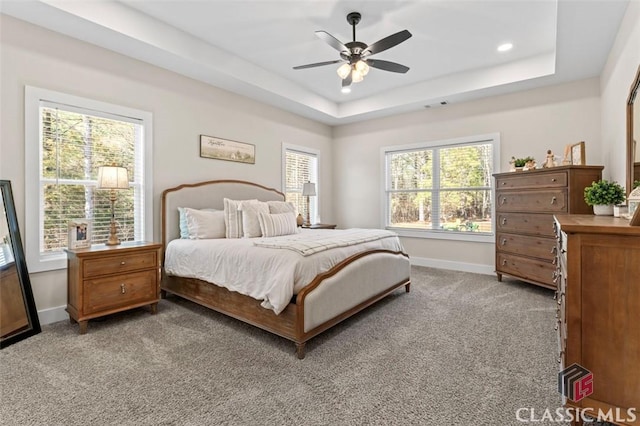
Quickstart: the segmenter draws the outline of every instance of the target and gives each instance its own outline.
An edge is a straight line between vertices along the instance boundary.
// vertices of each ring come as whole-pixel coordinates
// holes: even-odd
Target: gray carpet
[[[202,425],[225,424],[269,425],[400,424],[444,425],[519,425],[514,412],[521,407],[533,407],[537,411],[559,407],[560,399],[556,389],[556,339],[554,329],[555,305],[550,291],[509,279],[500,284],[493,276],[412,267],[412,293],[399,290],[381,302],[308,342],[306,359],[297,360],[291,342],[175,297],[161,301],[156,317],[141,308],[89,323],[88,335],[78,336],[78,327],[66,321],[42,327],[44,332],[0,351],[0,425],[146,425],[169,424]]]

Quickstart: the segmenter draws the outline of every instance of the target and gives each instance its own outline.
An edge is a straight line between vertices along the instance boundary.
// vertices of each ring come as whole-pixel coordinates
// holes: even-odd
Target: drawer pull
[[[552,280],[555,284],[557,282],[559,275],[557,271],[558,270],[554,271],[553,271],[552,276]]]
[[[557,246],[553,246],[550,252],[552,254],[558,253],[557,252]]]
[[[558,331],[559,327],[557,322],[554,327],[554,330],[557,331]]]
[[[502,205],[506,204],[506,197],[502,197],[500,203]]]
[[[125,294],[126,290],[125,285],[123,282],[120,286],[121,288],[121,294]]]
[[[505,182],[504,180],[502,183],[503,186],[507,184],[506,180]]]
[[[501,241],[501,245],[504,246],[505,246],[507,241],[506,238],[503,238]]]
[[[127,263],[125,261],[120,261],[122,262],[119,264],[124,265]]]
[[[507,264],[507,259],[503,259],[502,264],[504,266],[508,265]]]
[[[506,225],[507,221],[507,219],[508,218],[504,217],[501,219],[501,223],[503,226]]]
[[[556,182],[558,180],[556,178],[552,178],[551,180],[552,182]]]
[[[553,196],[555,197],[552,197],[551,202],[551,204],[555,204],[557,200],[557,197]]]
[[[562,362],[562,358],[564,354],[564,351],[562,351],[561,350],[560,355],[557,360],[558,364],[561,364]]]

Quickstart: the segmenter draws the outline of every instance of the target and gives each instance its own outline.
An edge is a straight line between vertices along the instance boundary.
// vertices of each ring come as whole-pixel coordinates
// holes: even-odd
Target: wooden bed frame
[[[263,308],[258,300],[198,279],[169,276],[162,270],[161,294],[163,299],[169,292],[295,342],[297,355],[301,360],[305,355],[305,343],[310,339],[388,295],[404,285],[406,293],[410,291],[410,266],[408,257],[405,253],[386,250],[372,250],[353,255],[326,272],[319,275],[299,292],[294,300],[277,316],[272,310]],[[165,190],[162,195],[162,241],[164,250],[170,241],[179,237],[179,216],[177,207],[206,208],[223,209],[223,199],[228,198],[236,200],[255,199],[263,201],[284,200],[284,194],[274,189],[249,182],[236,180],[218,180],[183,185]]]

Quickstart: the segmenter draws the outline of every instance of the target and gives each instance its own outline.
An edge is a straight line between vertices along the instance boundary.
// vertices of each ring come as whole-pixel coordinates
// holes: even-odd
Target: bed
[[[408,255],[401,248],[394,248],[390,238],[381,238],[388,243],[378,245],[373,241],[367,241],[355,247],[333,248],[327,251],[333,254],[340,250],[347,250],[342,255],[344,259],[334,262],[331,267],[311,277],[301,278],[306,282],[293,284],[292,296],[276,309],[265,300],[260,300],[191,275],[175,272],[177,247],[192,244],[181,239],[180,218],[179,208],[224,210],[225,199],[240,200],[259,200],[263,202],[284,202],[284,194],[274,189],[246,181],[232,180],[218,180],[183,185],[165,190],[162,195],[161,206],[161,218],[163,253],[161,295],[164,299],[170,293],[240,320],[285,338],[295,343],[297,357],[301,359],[305,357],[305,344],[310,339],[402,287],[410,292],[410,267]],[[282,253],[282,255],[303,257],[288,250],[271,247],[278,237],[227,241],[236,245],[250,245],[249,250],[263,250]],[[255,256],[251,253],[242,260],[250,265]],[[309,260],[321,255],[317,253],[308,256]],[[338,231],[320,230],[314,232],[329,233]],[[260,241],[267,247],[256,247]],[[201,245],[214,244],[202,240]],[[235,288],[226,283],[228,288]]]

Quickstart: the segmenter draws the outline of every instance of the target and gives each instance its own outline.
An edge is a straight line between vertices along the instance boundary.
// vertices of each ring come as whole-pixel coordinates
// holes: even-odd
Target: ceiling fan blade
[[[394,62],[382,60],[372,59],[367,58],[365,61],[371,67],[387,71],[399,73],[405,73],[411,68]]]
[[[328,61],[303,65],[293,67],[294,70],[311,68],[316,67],[328,65],[337,63],[344,62],[343,60],[334,60],[332,61]]]
[[[372,44],[365,49],[364,52],[365,55],[371,55],[379,53],[397,45],[409,39],[412,35],[408,30],[404,30],[397,33],[393,34],[378,41]]]
[[[349,74],[346,78],[342,80],[342,88],[350,86],[352,83],[352,75],[350,72]]]
[[[333,36],[325,31],[320,30],[315,32],[317,36],[335,49],[341,52],[350,52],[348,48],[341,42]]]

